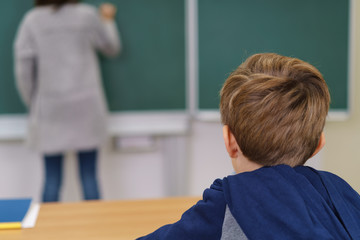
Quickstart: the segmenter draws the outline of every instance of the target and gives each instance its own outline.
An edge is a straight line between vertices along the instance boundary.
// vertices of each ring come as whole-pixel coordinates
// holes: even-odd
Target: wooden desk
[[[39,213],[35,228],[16,230],[6,230],[0,231],[0,240],[7,240],[96,240],[132,240],[136,238],[147,234],[166,224],[175,222],[180,219],[182,213],[198,201],[199,197],[185,197],[183,198],[169,198],[154,200],[120,201],[91,201],[75,203],[50,203],[42,204]]]

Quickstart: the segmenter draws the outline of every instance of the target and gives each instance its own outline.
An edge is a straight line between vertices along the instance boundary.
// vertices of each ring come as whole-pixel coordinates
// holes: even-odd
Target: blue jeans
[[[79,168],[79,172],[82,184],[83,195],[85,200],[94,200],[100,198],[99,193],[97,180],[96,175],[97,150],[93,150],[89,151],[81,151],[77,153]],[[59,194],[62,183],[63,159],[64,158],[63,154],[59,154],[55,155],[44,155],[45,167],[45,182],[43,192],[43,202],[54,202],[59,200]]]

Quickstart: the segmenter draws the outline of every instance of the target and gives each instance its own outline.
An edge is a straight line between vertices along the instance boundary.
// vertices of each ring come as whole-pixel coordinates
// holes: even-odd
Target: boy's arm
[[[224,195],[221,188],[221,180],[216,180],[210,189],[206,189],[203,195],[203,199],[184,213],[179,221],[173,224],[165,225],[149,235],[137,239],[140,240],[153,240],[169,239],[173,240],[196,239],[206,239],[208,240],[221,238],[221,233],[225,212],[225,205]]]

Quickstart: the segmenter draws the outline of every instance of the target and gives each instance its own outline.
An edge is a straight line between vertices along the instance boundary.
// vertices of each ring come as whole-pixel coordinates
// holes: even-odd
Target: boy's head
[[[221,91],[220,111],[223,124],[228,126],[243,154],[247,159],[261,165],[268,166],[286,164],[291,166],[302,165],[312,156],[318,145],[324,126],[329,107],[330,97],[327,86],[320,72],[310,64],[295,58],[291,58],[271,53],[252,55],[232,73],[226,81]]]

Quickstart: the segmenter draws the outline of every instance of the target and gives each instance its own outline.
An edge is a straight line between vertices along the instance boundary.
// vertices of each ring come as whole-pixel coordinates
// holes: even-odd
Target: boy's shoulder
[[[358,205],[358,206],[360,210],[360,196],[358,192],[352,188],[352,187],[349,183],[339,176],[333,173],[326,171],[318,171],[319,174],[323,180],[330,194],[331,192],[335,192],[340,196],[347,199],[351,198],[355,201],[353,203]]]
[[[271,167],[264,167],[251,172],[247,172],[238,174],[224,178],[222,185],[226,203],[229,207],[230,211],[249,238],[258,239],[270,239],[263,236],[274,234],[279,239],[290,239],[287,237],[299,234],[305,239],[314,239],[310,237],[317,236],[317,239],[325,239],[328,234],[339,237],[335,239],[343,239],[347,231],[352,236],[358,236],[360,229],[360,199],[359,195],[348,183],[338,176],[332,173],[323,171],[319,171],[306,166],[292,167],[285,165],[279,165]],[[291,232],[285,232],[280,237],[279,234],[284,227],[281,223],[285,218]],[[310,215],[317,216],[313,219],[308,218]],[[254,222],[259,224],[251,224],[249,218]],[[344,226],[341,226],[339,220],[340,219]],[[262,228],[258,226],[267,226],[267,228]],[[328,219],[325,224],[323,219]],[[332,229],[330,233],[327,229]]]
[[[317,170],[311,167],[305,166],[299,166],[301,167],[296,167],[295,170],[302,173],[305,175],[308,175],[304,173],[307,172],[311,172],[314,174],[318,175],[321,179],[323,184],[328,188],[334,187],[338,192],[344,192],[348,191],[355,192],[357,196],[358,194],[351,186],[348,182],[339,176],[334,173],[327,171],[321,170]]]

